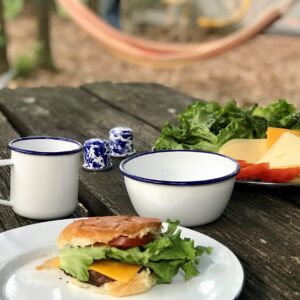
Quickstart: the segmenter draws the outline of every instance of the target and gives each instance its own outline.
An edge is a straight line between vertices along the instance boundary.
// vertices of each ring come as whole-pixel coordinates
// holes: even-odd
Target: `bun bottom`
[[[139,294],[145,292],[151,288],[156,282],[155,278],[147,268],[141,272],[137,273],[129,282],[123,283],[119,281],[115,281],[106,283],[99,287],[83,282],[81,282],[76,279],[72,277],[71,278],[70,282],[82,288],[85,288],[93,292],[119,297],[132,295]]]

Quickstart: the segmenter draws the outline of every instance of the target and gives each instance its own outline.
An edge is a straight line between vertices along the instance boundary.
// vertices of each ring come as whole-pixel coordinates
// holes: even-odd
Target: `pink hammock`
[[[151,41],[146,39],[131,36],[120,31],[111,26],[102,19],[84,4],[76,0],[56,0],[68,13],[78,25],[111,52],[120,57],[134,63],[150,65],[156,67],[171,67],[182,66],[192,62],[205,59],[222,53],[246,41],[256,35],[282,16],[288,9],[294,0],[287,0],[270,8],[257,17],[251,24],[227,36],[214,41],[199,43],[168,43]]]

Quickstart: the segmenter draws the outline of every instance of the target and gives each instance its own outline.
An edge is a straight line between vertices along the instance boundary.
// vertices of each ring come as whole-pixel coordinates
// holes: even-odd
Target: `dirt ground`
[[[71,20],[53,17],[52,35],[53,55],[58,72],[54,73],[43,71],[36,72],[28,79],[17,79],[10,83],[10,88],[23,87],[52,86],[62,85],[67,86],[78,86],[82,84],[98,81],[129,82],[154,82],[166,85],[196,97],[223,102],[233,98],[241,104],[252,102],[257,102],[261,104],[266,104],[277,98],[286,98],[300,109],[300,38],[279,36],[261,35],[234,49],[229,51],[222,55],[208,60],[200,61],[185,68],[168,70],[161,70],[138,66],[123,61],[108,52],[99,44],[74,24]],[[12,60],[19,55],[30,52],[34,44],[35,26],[33,18],[19,17],[8,24],[8,31],[10,40],[9,47],[9,55]]]

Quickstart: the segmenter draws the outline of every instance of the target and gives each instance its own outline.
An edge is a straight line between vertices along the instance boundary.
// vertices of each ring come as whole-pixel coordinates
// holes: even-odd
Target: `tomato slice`
[[[249,166],[253,165],[253,163],[248,163],[247,161],[243,160],[237,160],[237,161],[239,164],[241,169]]]
[[[253,164],[249,166],[242,168],[238,174],[237,173],[236,179],[246,180],[250,180],[261,179],[260,174],[269,170],[269,163],[260,163],[258,164]]]
[[[140,238],[138,237],[134,238],[130,238],[125,236],[121,236],[109,242],[108,245],[115,247],[121,248],[125,248],[142,246],[154,240],[154,235],[150,234],[148,234]]]
[[[300,175],[300,167],[290,167],[292,168],[278,169],[270,169],[260,174],[260,179],[264,181],[269,182],[279,183],[288,182],[295,178],[299,173]]]
[[[300,172],[300,167],[283,168],[271,169],[269,167],[269,163],[265,163],[255,164],[249,163],[244,160],[238,160],[241,167],[241,171],[237,174],[236,179],[241,180],[259,180],[267,182],[281,183],[288,182],[294,179]]]

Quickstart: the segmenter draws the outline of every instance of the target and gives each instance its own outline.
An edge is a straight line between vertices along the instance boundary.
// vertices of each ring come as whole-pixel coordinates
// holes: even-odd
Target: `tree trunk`
[[[0,73],[2,73],[8,70],[9,69],[9,65],[7,55],[7,39],[5,27],[4,13],[4,9],[3,0],[0,0]]]
[[[52,70],[54,69],[54,65],[51,52],[51,48],[50,27],[50,16],[52,1],[50,0],[37,0],[38,6],[38,42],[39,46],[38,51],[38,66],[45,69]]]
[[[35,16],[36,12],[36,6],[37,6],[36,4],[37,0],[25,0],[24,2],[23,0],[23,5],[22,12],[21,12],[23,16]]]
[[[99,5],[98,0],[89,0],[88,2],[88,6],[96,13],[98,13]]]

